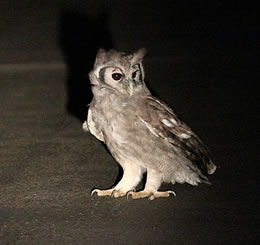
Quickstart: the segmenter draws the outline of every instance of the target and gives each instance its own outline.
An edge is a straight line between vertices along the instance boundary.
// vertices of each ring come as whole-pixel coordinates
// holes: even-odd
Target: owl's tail
[[[215,171],[217,167],[216,166],[210,159],[209,165],[208,163],[207,168],[207,170],[208,174],[212,175]]]
[[[203,175],[200,171],[199,175],[200,181],[207,184],[211,184],[211,183],[208,179],[205,175],[207,175],[208,173],[208,175],[212,175],[215,171],[217,167],[216,166],[213,162],[212,160],[209,160],[206,165],[205,167],[206,169],[206,173],[204,176],[204,173]],[[204,171],[205,173],[205,170]]]

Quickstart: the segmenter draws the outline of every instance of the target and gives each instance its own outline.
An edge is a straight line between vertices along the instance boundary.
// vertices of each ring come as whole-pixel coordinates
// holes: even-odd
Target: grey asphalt
[[[148,244],[200,245],[239,244],[259,244],[259,197],[258,193],[259,149],[259,111],[257,104],[259,93],[256,87],[258,69],[256,65],[256,12],[248,7],[227,5],[218,1],[207,5],[202,0],[197,3],[168,1],[163,5],[153,1],[110,1],[73,1],[0,1],[0,244]],[[87,78],[98,46],[112,47],[128,51],[147,46],[148,52],[145,60],[146,80],[148,85],[155,94],[169,104],[181,118],[197,133],[210,149],[218,169],[210,178],[212,185],[202,184],[195,188],[186,184],[162,185],[161,189],[173,189],[178,196],[153,201],[91,196],[90,192],[94,187],[107,188],[114,184],[120,172],[119,167],[102,143],[80,128],[86,114],[86,104],[92,99]]]

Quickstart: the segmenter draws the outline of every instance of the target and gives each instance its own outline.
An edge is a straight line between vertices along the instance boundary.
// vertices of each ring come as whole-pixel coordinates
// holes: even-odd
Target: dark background
[[[57,1],[8,1],[0,0],[0,191],[0,244],[203,244],[258,244],[259,228],[258,166],[259,162],[259,119],[257,103],[259,93],[257,89],[259,46],[257,19],[257,7],[246,1],[156,1],[151,0],[113,1]],[[148,87],[159,97],[169,104],[174,110],[202,139],[211,150],[215,162],[219,167],[211,179],[212,185],[202,185],[195,187],[187,185],[162,185],[161,189],[172,189],[177,193],[177,197],[152,201],[90,196],[93,187],[106,188],[113,185],[119,172],[117,164],[101,143],[88,133],[81,131],[81,122],[86,119],[87,105],[92,98],[87,75],[92,67],[98,47],[132,51],[145,46],[148,50],[144,62]]]

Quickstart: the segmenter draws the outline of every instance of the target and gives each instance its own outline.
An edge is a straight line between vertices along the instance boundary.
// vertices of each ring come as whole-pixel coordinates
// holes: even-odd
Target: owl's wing
[[[88,113],[87,124],[85,121],[83,124],[83,128],[86,132],[87,131],[89,130],[91,134],[92,134],[99,140],[104,142],[104,137],[102,131],[99,129],[100,127],[101,122],[97,121],[99,120],[94,120],[93,117],[91,108],[89,108]]]
[[[198,137],[185,123],[178,119],[178,118],[171,108],[168,107],[165,103],[158,99],[150,95],[145,101],[144,106],[137,111],[137,117],[144,123],[151,133],[158,137],[162,138],[181,149],[183,153],[194,165],[194,167],[198,167],[203,173],[212,174],[215,170],[216,167],[210,159],[209,152],[206,147],[201,141]]]

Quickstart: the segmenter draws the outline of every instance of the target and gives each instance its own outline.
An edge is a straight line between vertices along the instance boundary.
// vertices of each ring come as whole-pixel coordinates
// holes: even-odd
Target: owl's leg
[[[161,174],[153,170],[151,170],[147,169],[147,179],[145,187],[146,188],[142,191],[137,192],[133,191],[128,192],[127,197],[132,196],[133,199],[143,198],[147,197],[151,200],[154,200],[155,198],[162,197],[168,197],[171,195],[169,194],[177,195],[172,191],[158,191],[159,188],[162,182],[162,178]]]
[[[128,192],[132,190],[137,186],[140,181],[142,177],[142,172],[143,174],[142,168],[136,164],[130,163],[129,164],[125,164],[123,165],[123,169],[124,171],[123,176],[119,183],[114,187],[110,189],[102,190],[98,189],[94,189],[91,193],[92,196],[95,192],[99,196],[111,196],[116,198],[121,196],[125,196]]]

